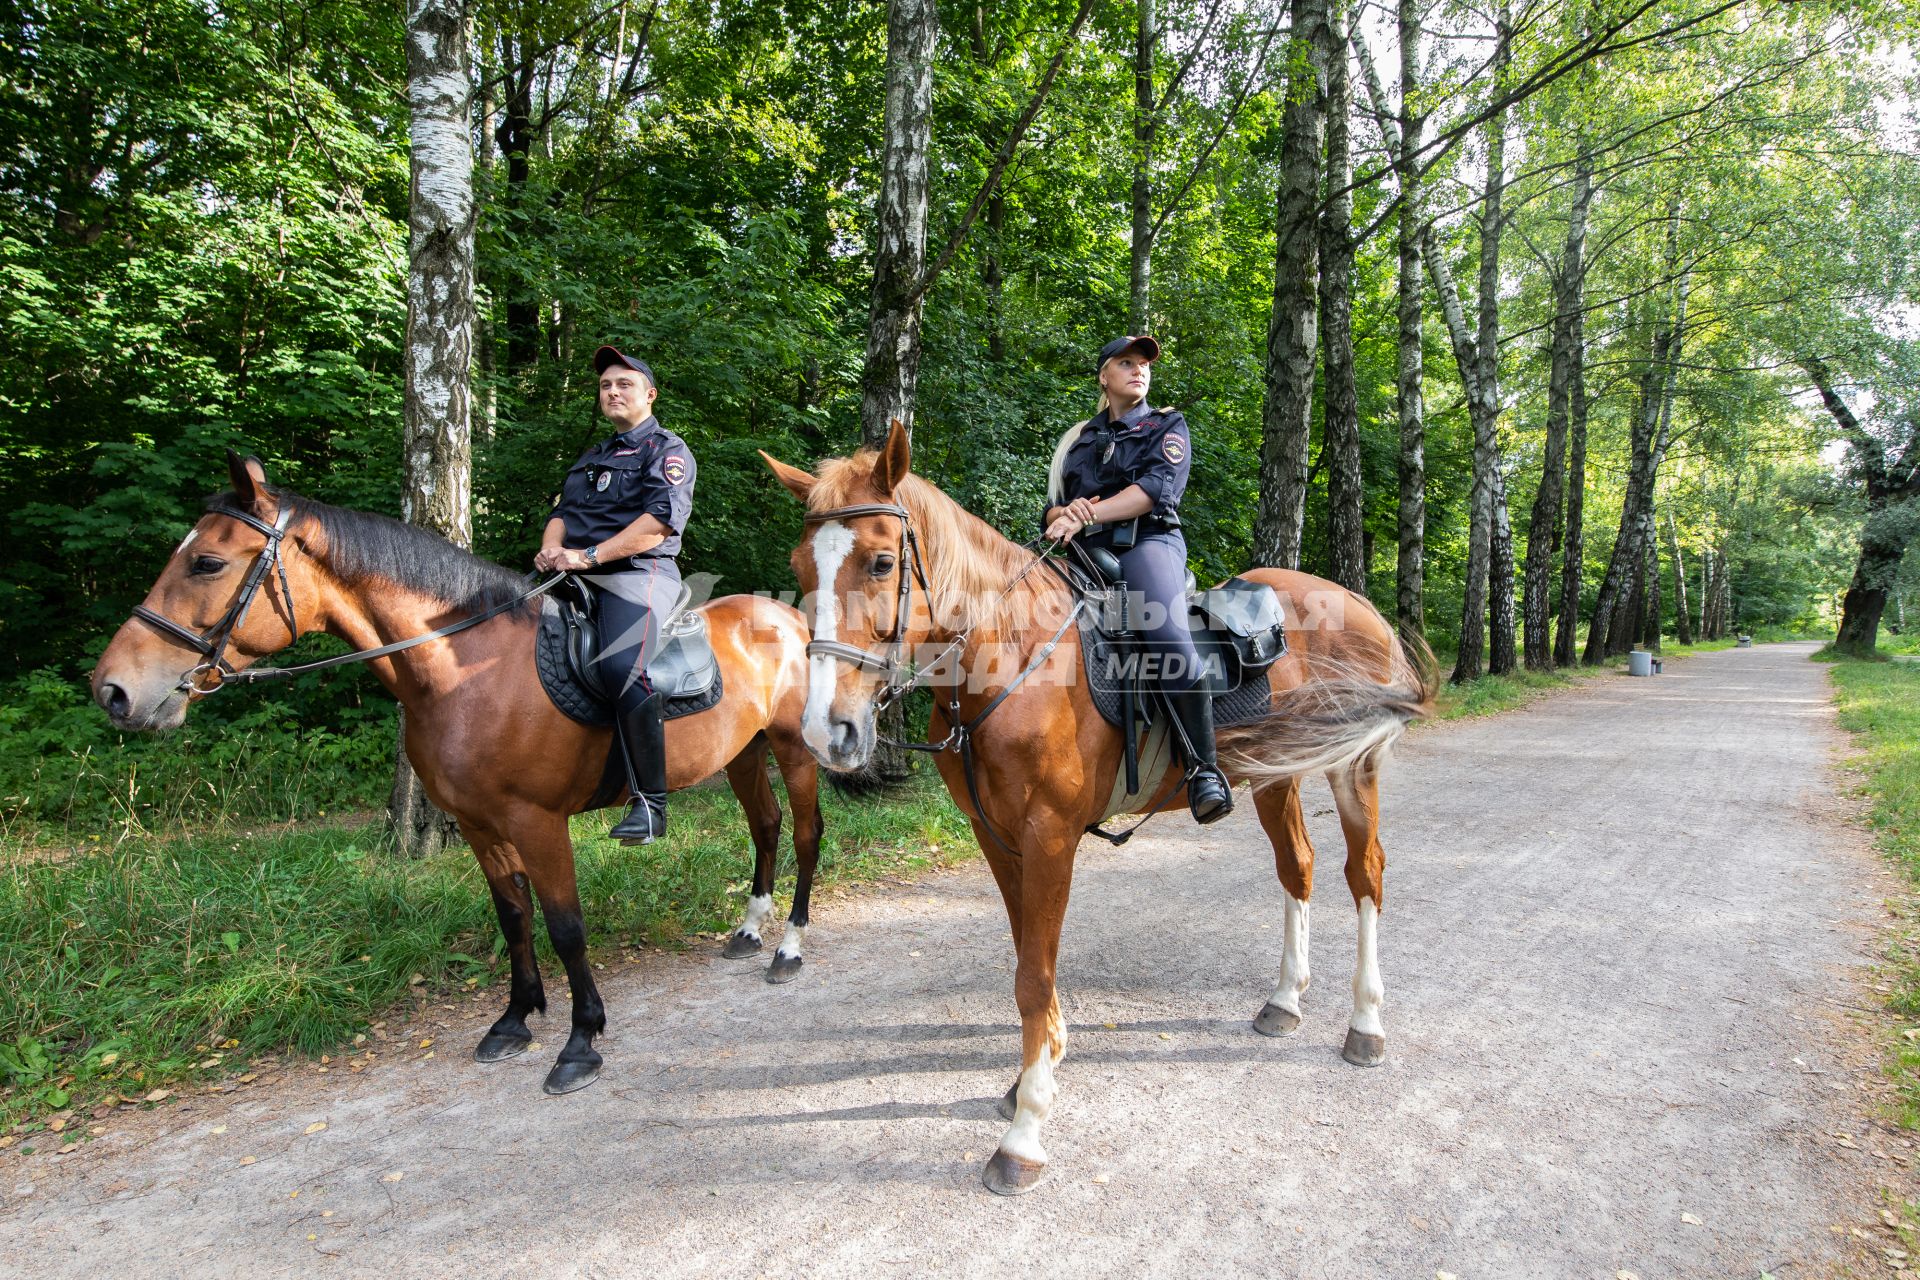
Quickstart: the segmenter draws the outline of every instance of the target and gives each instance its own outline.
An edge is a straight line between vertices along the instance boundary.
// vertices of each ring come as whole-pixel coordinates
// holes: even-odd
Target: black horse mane
[[[438,601],[451,608],[478,611],[502,604],[527,590],[529,579],[459,548],[437,533],[381,515],[340,508],[289,492],[269,488],[268,493],[298,514],[313,518],[327,537],[327,567],[342,581],[353,585],[370,578],[384,579]],[[226,491],[208,496],[204,505],[207,512],[241,512],[246,510],[235,493]]]

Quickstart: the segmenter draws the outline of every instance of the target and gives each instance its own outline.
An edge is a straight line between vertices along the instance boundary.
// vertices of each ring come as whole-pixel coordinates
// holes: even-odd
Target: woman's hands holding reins
[[[1052,510],[1055,515],[1046,529],[1045,536],[1049,541],[1068,542],[1088,525],[1100,520],[1096,510],[1097,499],[1080,497]]]

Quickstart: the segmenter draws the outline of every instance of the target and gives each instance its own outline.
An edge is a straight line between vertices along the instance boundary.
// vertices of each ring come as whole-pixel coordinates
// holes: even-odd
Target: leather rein
[[[251,566],[239,592],[225,614],[207,631],[199,633],[144,605],[135,605],[131,615],[202,654],[203,661],[185,673],[174,691],[202,698],[230,684],[251,684],[384,657],[468,629],[547,592],[568,575],[560,572],[516,597],[463,620],[402,641],[288,667],[234,669],[224,658],[233,634],[243,626],[256,597],[271,571],[277,570],[291,642],[301,637],[281,546],[294,513],[293,507],[284,507],[272,525],[246,512],[222,506],[213,513],[237,519],[262,533],[268,541]],[[210,676],[212,684],[201,683]]]
[[[885,639],[885,655],[839,641],[809,641],[806,655],[831,657],[885,675],[887,682],[874,702],[876,715],[927,681],[931,674],[971,639],[972,626],[962,631],[926,667],[914,672],[905,659],[913,583],[917,581],[930,609],[932,596],[911,514],[904,506],[890,503],[866,503],[805,513],[804,523],[811,524],[852,517],[883,515],[901,521],[901,545],[895,561],[900,578],[893,629]],[[934,754],[953,749],[960,759],[969,797],[980,826],[1001,850],[1017,860],[1022,854],[998,834],[987,818],[979,795],[972,737],[989,716],[1051,656],[1086,605],[1077,593],[1065,620],[1016,677],[970,719],[961,718],[958,678],[947,687],[945,700],[938,705],[950,727],[945,739],[931,743],[909,743],[880,738],[888,747]],[[1058,545],[1049,544],[1002,590],[1001,601],[1035,568],[1051,559]]]

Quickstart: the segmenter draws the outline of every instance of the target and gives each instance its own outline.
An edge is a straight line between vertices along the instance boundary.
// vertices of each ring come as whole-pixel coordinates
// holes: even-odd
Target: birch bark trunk
[[[1584,386],[1584,293],[1583,288],[1571,313],[1568,400],[1570,427],[1567,514],[1561,574],[1559,616],[1555,637],[1554,658],[1559,665],[1571,665],[1575,662],[1584,572],[1584,487],[1587,446],[1587,403]]]
[[[1135,61],[1134,171],[1133,175],[1130,280],[1128,332],[1138,334],[1149,332],[1149,301],[1153,230],[1151,167],[1156,128],[1153,72],[1157,33],[1154,0],[1137,0],[1137,23]]]
[[[1685,567],[1677,532],[1677,522],[1670,507],[1668,512],[1670,544],[1675,586],[1675,626],[1677,642],[1683,646],[1693,644],[1693,631],[1689,608]]]
[[[1351,228],[1352,196],[1346,189],[1350,180],[1350,135],[1351,81],[1348,64],[1345,2],[1335,2],[1330,13],[1326,143],[1326,200],[1320,223],[1321,289],[1321,330],[1325,379],[1324,444],[1328,459],[1330,578],[1364,597],[1368,588],[1364,547],[1364,496],[1352,324],[1352,282],[1355,255]]]
[[[473,154],[470,133],[469,14],[465,0],[409,0],[407,20],[408,95],[411,115],[408,310],[403,360],[405,409],[403,519],[438,532],[460,547],[471,546],[471,363],[473,351],[474,237]],[[455,833],[452,822],[432,805],[404,753],[404,720],[389,811],[397,847],[405,857],[437,853]]]

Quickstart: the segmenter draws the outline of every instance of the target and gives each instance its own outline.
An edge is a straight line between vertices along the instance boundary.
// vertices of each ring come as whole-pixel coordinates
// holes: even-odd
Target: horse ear
[[[893,419],[888,437],[880,452],[880,456],[873,473],[873,483],[882,494],[890,496],[910,471],[910,440],[907,430],[899,419]]]
[[[257,456],[243,457],[230,448],[227,452],[231,484],[241,506],[262,518],[269,518],[275,505],[268,491],[263,465]]]
[[[802,503],[806,503],[817,481],[817,477],[803,470],[784,463],[762,450],[760,455],[780,483]]]

